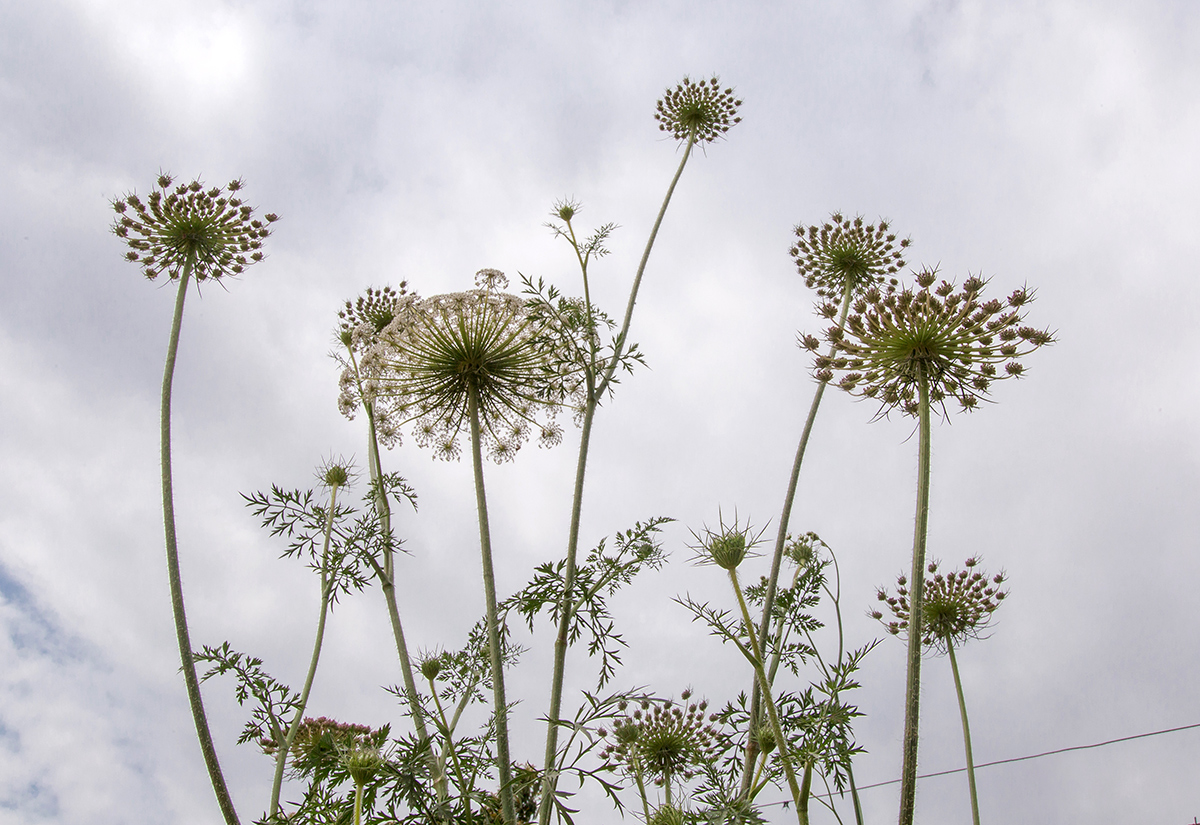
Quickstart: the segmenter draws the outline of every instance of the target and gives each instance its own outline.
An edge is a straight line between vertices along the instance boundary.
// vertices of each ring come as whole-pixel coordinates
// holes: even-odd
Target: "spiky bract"
[[[709,143],[724,135],[730,127],[742,120],[736,114],[743,101],[735,98],[733,89],[728,87],[722,90],[716,75],[707,81],[694,82],[686,76],[673,90],[669,88],[658,102],[655,116],[661,131],[668,132],[678,140],[694,139],[697,143]]]
[[[199,179],[173,187],[173,177],[164,174],[159,176],[156,187],[144,200],[133,192],[112,202],[117,215],[111,229],[130,249],[125,258],[142,266],[146,278],[153,280],[165,272],[172,281],[180,278],[186,263],[191,266],[191,276],[200,281],[240,274],[246,267],[263,259],[262,242],[270,233],[269,224],[277,220],[277,215],[267,214],[264,221],[253,218],[253,208],[243,203],[238,195],[243,185],[240,180],[231,181],[224,189],[217,187],[206,189]]]
[[[985,280],[971,276],[959,287],[943,279],[935,288],[936,270],[925,270],[916,276],[919,289],[881,290],[874,286],[854,302],[844,330],[834,325],[825,334],[836,350],[833,356],[817,355],[814,373],[819,380],[832,380],[835,371],[843,373],[838,385],[852,394],[879,401],[881,416],[896,408],[913,417],[919,416],[919,386],[923,379],[928,385],[930,401],[946,416],[945,399],[956,398],[964,410],[973,409],[987,396],[992,381],[1022,375],[1025,369],[1018,359],[1055,340],[1051,332],[1022,325],[1024,307],[1033,301],[1033,293],[1025,287],[1015,290],[1006,301],[981,299]],[[804,346],[814,352],[820,344],[813,335],[804,337]]]
[[[836,211],[822,227],[798,225],[793,229],[797,238],[790,252],[807,287],[816,291],[819,296],[833,302],[840,301],[847,288],[856,294],[869,287],[889,280],[895,285],[894,276],[905,264],[902,251],[912,243],[909,239],[898,239],[894,233],[889,233],[889,222],[881,221],[877,224],[865,224],[861,215],[851,220]]]
[[[945,653],[949,642],[959,646],[968,639],[977,638],[989,624],[993,614],[1007,596],[1009,591],[1000,589],[1006,578],[1002,572],[991,577],[975,569],[979,562],[979,558],[968,558],[964,564],[965,569],[943,574],[938,571],[938,562],[933,562],[926,566],[929,574],[924,581],[922,643]],[[906,633],[911,618],[907,577],[900,575],[897,580],[897,595],[893,596],[880,587],[877,594],[879,601],[885,602],[893,618],[888,622],[880,610],[872,611],[870,615],[884,624],[890,634],[899,635]]]

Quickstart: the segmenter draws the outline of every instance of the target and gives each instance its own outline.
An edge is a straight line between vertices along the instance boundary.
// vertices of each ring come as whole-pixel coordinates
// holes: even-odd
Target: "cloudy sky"
[[[1197,278],[1200,174],[1200,7],[1187,3],[971,1],[481,3],[49,0],[0,7],[0,823],[210,823],[218,820],[187,712],[170,617],[157,486],[157,399],[174,292],[143,280],[109,232],[111,198],[149,190],[160,169],[213,184],[244,176],[250,202],[281,216],[263,265],[189,300],[176,379],[175,453],[182,564],[194,644],[232,642],[293,686],[302,682],[317,608],[316,583],[259,528],[237,493],[310,484],[314,467],[329,454],[364,456],[363,425],[338,416],[332,332],[342,300],[402,278],[424,295],[467,288],[480,267],[544,277],[569,293],[579,290],[568,248],[542,226],[555,199],[575,196],[583,225],[620,224],[593,279],[600,304],[618,313],[680,148],[655,128],[654,101],[684,76],[718,75],[744,98],[743,122],[688,164],[651,259],[633,328],[651,367],[628,378],[598,419],[583,522],[585,545],[656,514],[679,519],[664,533],[672,564],[637,581],[614,605],[631,645],[615,685],[675,693],[689,685],[719,704],[749,684],[746,668],[671,600],[684,593],[733,607],[720,575],[688,564],[688,529],[715,523],[719,508],[773,529],[812,384],[795,333],[822,328],[787,252],[794,224],[821,222],[834,210],[886,219],[913,241],[908,260],[958,279],[981,273],[999,294],[1026,283],[1038,291],[1030,322],[1057,330],[1060,342],[1027,359],[1028,378],[996,385],[993,405],[934,427],[930,555],[955,565],[972,554],[1009,573],[1012,591],[991,638],[960,653],[978,763],[1200,723],[1197,601],[1200,468]],[[815,432],[791,527],[818,532],[840,557],[849,644],[881,635],[865,612],[910,558],[916,451],[912,424],[830,390]],[[989,821],[1185,823],[1200,814],[1200,728],[980,770],[981,809]],[[403,561],[400,599],[412,645],[456,647],[482,608],[469,463],[440,463],[410,443],[384,459],[418,489],[422,506],[398,525],[413,555]],[[512,464],[488,468],[500,590],[517,590],[535,565],[563,552],[576,439],[555,450],[526,447]],[[374,589],[337,608],[309,710],[375,726],[401,717],[383,686],[399,681],[382,600]],[[859,785],[899,776],[904,645],[885,638],[862,670]],[[244,719],[227,681],[206,684],[210,720],[244,822],[266,807],[271,765],[251,747],[233,745]],[[961,737],[948,662],[938,657],[925,666],[922,771],[961,767]],[[516,758],[538,760],[549,662],[544,631],[512,677]],[[922,781],[918,821],[959,824],[969,815],[963,774]],[[895,817],[895,785],[862,791],[869,822]],[[619,821],[608,804],[586,793],[584,823]],[[570,689],[589,688],[594,667],[582,654],[571,661]]]

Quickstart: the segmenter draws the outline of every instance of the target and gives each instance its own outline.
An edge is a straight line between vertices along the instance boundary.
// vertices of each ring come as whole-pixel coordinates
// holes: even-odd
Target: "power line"
[[[1117,743],[1196,728],[1200,728],[1200,723],[1187,725],[1108,740],[1092,744],[1067,747],[1029,755],[994,761],[976,765],[977,769],[998,765],[1041,758],[1047,756],[1068,752],[1096,748]],[[947,775],[967,771],[964,767],[949,770],[918,775],[918,778],[929,778]],[[900,783],[900,778],[858,787],[859,791]],[[812,795],[815,797],[828,797],[834,795],[827,793]],[[784,802],[768,804],[787,804]]]

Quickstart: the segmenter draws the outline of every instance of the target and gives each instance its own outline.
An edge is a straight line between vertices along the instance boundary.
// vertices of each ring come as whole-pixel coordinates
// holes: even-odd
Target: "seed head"
[[[904,266],[903,252],[911,243],[909,238],[899,239],[890,230],[889,223],[865,224],[861,216],[849,220],[836,211],[822,227],[797,225],[794,230],[797,239],[790,251],[799,272],[805,279],[806,286],[828,301],[840,301],[847,287],[854,295],[874,285],[896,284],[895,274]]]
[[[677,140],[693,140],[698,143],[710,143],[723,135],[733,125],[741,121],[736,114],[743,101],[735,98],[731,86],[722,90],[716,75],[707,81],[694,82],[685,76],[682,82],[673,89],[668,89],[658,102],[655,116],[661,131],[669,132]]]
[[[964,569],[948,573],[939,573],[939,562],[929,562],[924,584],[923,609],[924,622],[922,644],[945,653],[951,642],[957,647],[969,639],[978,638],[990,623],[993,614],[1007,596],[1009,591],[1000,589],[1007,578],[1003,572],[991,577],[976,568],[980,560],[974,556],[964,563]],[[906,577],[898,578],[898,593],[894,597],[881,587],[877,592],[877,599],[885,604],[892,618],[888,621],[880,610],[871,611],[869,615],[883,622],[889,633],[899,636],[907,631],[911,614]]]
[[[199,281],[240,274],[246,267],[263,259],[262,243],[270,233],[269,225],[278,219],[274,214],[265,215],[265,222],[253,217],[253,208],[244,204],[237,194],[244,184],[239,180],[231,181],[225,189],[215,187],[208,189],[198,180],[174,186],[171,175],[159,175],[156,187],[144,200],[132,192],[112,202],[116,213],[111,229],[129,248],[124,258],[141,266],[146,277],[152,281],[165,272],[171,280],[180,279],[185,266],[191,266],[191,275]]]
[[[399,311],[399,306],[407,294],[407,282],[401,281],[397,289],[387,286],[379,289],[369,288],[353,302],[346,300],[344,309],[339,312],[338,337],[347,346],[351,346],[351,340],[346,336],[352,336],[361,325],[367,328],[362,332],[377,335],[395,318]]]
[[[1023,366],[1016,360],[1055,340],[1052,333],[1023,325],[1025,305],[1033,301],[1033,293],[1022,287],[1005,301],[983,299],[984,280],[971,276],[959,287],[943,279],[935,288],[936,270],[923,270],[916,277],[919,288],[884,292],[873,286],[854,302],[844,330],[835,326],[826,331],[826,339],[834,345],[834,355],[815,358],[814,375],[821,380],[830,380],[836,371],[842,375],[838,385],[849,393],[878,401],[880,417],[897,408],[914,417],[919,414],[918,391],[922,377],[928,382],[930,399],[946,416],[945,400],[956,397],[964,411],[974,409],[987,395],[992,381],[1023,375]]]

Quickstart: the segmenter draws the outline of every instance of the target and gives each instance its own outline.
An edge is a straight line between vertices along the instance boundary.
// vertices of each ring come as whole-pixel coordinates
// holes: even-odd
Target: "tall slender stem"
[[[282,815],[279,804],[282,780],[288,754],[293,745],[302,721],[320,658],[332,590],[332,584],[329,567],[329,552],[337,494],[340,485],[335,484],[330,486],[330,498],[324,531],[321,565],[321,600],[318,624],[309,666],[293,720],[287,732],[284,744],[276,753],[276,764],[268,810],[270,816]]]
[[[913,825],[915,810],[915,798],[919,733],[920,674],[923,630],[924,572],[928,526],[930,475],[930,441],[931,437],[929,383],[923,364],[918,361],[916,365],[919,387],[919,454],[917,496],[911,578],[909,584],[909,616],[905,717],[899,820],[899,825]]]
[[[796,495],[801,468],[815,420],[828,382],[818,381],[797,448],[781,513],[759,628],[760,637],[765,640],[768,634],[787,537],[791,513]],[[753,769],[758,753],[758,743],[751,737],[747,744],[742,780],[742,793],[745,797],[751,789]],[[847,317],[853,289],[851,280],[847,280],[843,293],[837,325],[839,329],[843,327]],[[761,713],[760,706],[759,686],[756,682],[751,692],[751,702],[749,716],[752,725],[758,724]],[[770,678],[772,684],[779,659],[778,653],[773,657]],[[835,353],[832,345],[829,352],[830,358]]]
[[[496,746],[500,787],[499,792],[503,822],[507,825],[516,825],[513,794],[507,706],[504,683],[503,658],[501,648],[495,580],[483,473],[479,416],[479,393],[477,384],[472,379],[469,390],[468,411],[471,427],[472,455],[477,504],[485,601],[487,633],[493,686],[493,700],[496,731]]]
[[[959,670],[957,663],[952,640],[949,636],[944,636],[950,661],[956,689],[962,723],[968,778],[973,821],[973,825],[980,825],[980,819],[976,785],[975,770],[967,711]]]
[[[809,825],[807,806],[807,789],[803,793],[798,783],[789,753],[789,744],[783,733],[774,704],[764,669],[762,651],[738,579],[735,568],[730,568],[728,572],[739,606],[750,642],[751,662],[762,688],[764,703],[776,740],[779,756],[782,762],[795,805],[799,825]]]
[[[558,729],[561,722],[561,707],[569,633],[574,614],[573,590],[577,573],[577,556],[584,484],[592,424],[598,402],[608,388],[625,348],[633,314],[643,275],[664,216],[695,143],[695,136],[688,138],[682,158],[670,183],[651,230],[632,284],[622,327],[616,339],[613,352],[598,383],[593,364],[588,366],[588,395],[584,412],[574,488],[562,597],[558,606],[559,622],[556,636],[549,704],[547,715],[547,734],[544,758],[544,776],[539,804],[539,825],[548,825],[552,808],[551,800],[557,784]],[[589,291],[588,300],[589,323],[592,315]],[[586,264],[581,260],[586,289]]]
[[[173,613],[178,645],[189,702],[200,746],[214,792],[227,825],[240,825],[216,754],[201,695],[186,618],[179,563],[173,497],[170,418],[173,378],[186,294],[194,262],[190,256],[185,260],[179,280],[162,386],[160,423],[161,447],[161,478],[167,563]]]
[[[375,507],[383,542],[383,565],[376,568],[387,608],[406,692],[410,715],[422,744],[431,742],[424,712],[419,700],[412,663],[398,609],[394,585],[394,551],[392,539],[390,503],[383,480],[381,459],[372,398],[364,393],[361,377],[353,348],[347,344],[348,354],[368,422],[368,465],[370,477],[375,489]],[[439,785],[436,776],[436,759],[431,746],[427,758],[440,798],[445,798],[447,789],[443,780]]]

